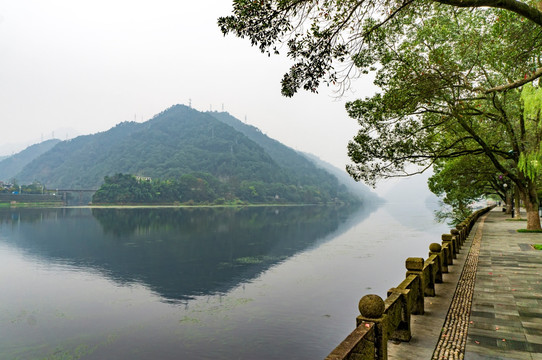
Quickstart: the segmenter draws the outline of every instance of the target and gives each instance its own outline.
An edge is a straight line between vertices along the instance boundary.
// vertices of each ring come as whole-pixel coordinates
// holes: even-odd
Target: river
[[[383,295],[405,277],[404,260],[410,256],[426,257],[430,242],[440,242],[440,235],[448,230],[448,226],[433,222],[432,211],[424,204],[389,203],[358,208],[312,207],[286,207],[137,209],[95,209],[81,208],[0,210],[0,359],[323,359],[354,327],[359,297],[369,293]]]

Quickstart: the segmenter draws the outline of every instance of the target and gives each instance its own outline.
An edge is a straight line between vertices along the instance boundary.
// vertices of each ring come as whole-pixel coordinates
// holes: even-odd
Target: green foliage
[[[335,196],[315,186],[303,186],[287,185],[279,183],[273,183],[242,181],[237,187],[227,186],[211,175],[202,173],[186,174],[175,180],[151,180],[139,179],[131,174],[119,174],[104,177],[104,183],[93,196],[92,202],[96,204],[164,204],[183,203],[188,205],[201,204],[210,204],[221,205],[239,203],[305,203],[310,204],[331,202],[336,200]],[[343,195],[341,200],[345,202],[351,202],[352,200]]]
[[[542,244],[535,244],[531,245],[537,250],[542,250]]]
[[[282,95],[292,96],[300,89],[316,92],[321,82],[332,84],[343,82],[347,87],[350,77],[375,70],[379,51],[390,35],[395,36],[400,41],[401,37],[417,31],[416,27],[426,21],[427,10],[436,7],[445,11],[454,12],[457,8],[441,4],[477,9],[467,11],[479,17],[485,17],[496,25],[491,29],[482,29],[476,23],[468,24],[473,32],[479,31],[489,37],[489,45],[496,49],[516,36],[516,30],[527,23],[536,27],[542,26],[542,14],[538,9],[535,2],[485,2],[481,4],[478,0],[394,1],[378,1],[374,0],[358,1],[331,0],[327,1],[295,0],[264,0],[260,1],[234,0],[232,15],[219,18],[218,25],[224,34],[231,33],[242,38],[248,38],[252,46],[257,46],[264,54],[278,53],[278,49],[287,45],[287,54],[294,62],[282,80]],[[436,33],[434,38],[440,42],[429,62],[446,58],[454,44],[446,44],[450,38],[458,37],[454,31],[437,23],[433,28]],[[464,54],[467,61],[477,58],[479,45],[475,39],[465,38],[465,42],[471,41],[470,50]],[[495,51],[492,55],[492,61],[508,68],[509,53]],[[533,47],[523,47],[526,57]],[[503,9],[497,17],[493,16],[495,9]],[[516,46],[524,46],[521,42],[515,41]],[[431,27],[419,30],[430,32]],[[453,16],[447,20],[453,23]],[[524,21],[526,17],[534,22]],[[480,8],[486,6],[491,9]]]
[[[429,178],[428,184],[429,188],[433,193],[441,198],[443,203],[451,208],[451,211],[442,211],[441,218],[447,217],[461,221],[471,213],[470,204],[485,197],[492,197],[499,198],[505,201],[506,195],[505,178],[501,175],[497,174],[493,166],[486,156],[481,155],[477,156],[472,156],[438,160],[433,167],[434,175]]]
[[[494,170],[485,157],[481,156],[474,157],[461,157],[437,161],[433,167],[434,173],[428,180],[429,189],[440,198],[445,206],[437,214],[437,218],[442,221],[446,219],[451,220],[451,224],[456,224],[460,222],[472,213],[471,203],[480,199],[484,196],[496,193],[491,184],[496,181],[497,177]]]
[[[480,2],[476,0],[401,1],[397,2],[329,0],[324,2],[269,0],[253,2],[240,0],[233,3],[233,15],[219,19],[219,25],[224,34],[231,33],[248,38],[264,52],[279,43],[286,42],[294,63],[282,80],[282,93],[290,97],[300,88],[316,92],[320,81],[348,86],[352,75],[374,72],[376,85],[380,87],[381,93],[368,98],[350,102],[346,106],[349,115],[358,121],[360,130],[348,145],[348,154],[353,162],[346,168],[352,177],[372,185],[381,178],[407,176],[429,168],[435,163],[462,157],[485,156],[494,173],[506,176],[524,195],[530,212],[538,208],[533,176],[538,170],[538,165],[530,156],[539,150],[542,130],[532,118],[522,120],[522,115],[519,87],[536,79],[542,68],[542,36],[542,13],[533,2]],[[475,195],[449,194],[449,201],[459,204]],[[342,79],[335,70],[341,62],[345,65]],[[522,162],[524,170],[518,169],[518,162]],[[440,192],[452,189],[446,185]]]
[[[3,185],[5,186],[0,186],[0,193],[10,194],[15,192],[23,194],[44,194],[47,190],[44,185],[36,181],[30,184],[26,185],[19,185],[15,180],[14,183],[9,186]]]
[[[41,143],[30,146],[24,150],[12,156],[0,160],[0,181],[8,181],[17,174],[28,164],[42,154],[48,151],[61,141],[56,139],[52,139],[41,142]]]
[[[356,178],[372,183],[381,178],[403,175],[411,163],[426,168],[437,160],[484,154],[490,160],[496,172],[512,174],[524,144],[537,137],[540,132],[528,132],[520,120],[519,95],[516,90],[502,93],[480,94],[481,89],[491,88],[492,84],[523,76],[530,69],[533,59],[523,51],[524,46],[535,47],[540,50],[542,45],[532,34],[539,32],[533,24],[523,24],[503,11],[489,10],[479,13],[427,5],[421,21],[418,13],[405,14],[401,19],[394,19],[386,30],[377,30],[373,35],[378,37],[380,44],[374,46],[375,57],[381,65],[374,82],[382,88],[383,93],[347,104],[347,112],[360,123],[360,130],[348,147],[353,163],[348,170]],[[503,53],[510,55],[506,62],[502,57]]]
[[[264,135],[258,129],[243,124],[226,113],[203,113],[177,104],[144,123],[122,123],[103,133],[81,137],[61,143],[26,166],[18,176],[23,181],[38,179],[51,188],[86,189],[99,188],[106,177],[106,182],[95,198],[95,202],[177,203],[211,203],[220,198],[226,203],[233,201],[268,202],[328,202],[336,199],[351,202],[352,198],[333,175],[317,167],[309,160],[295,151]],[[129,174],[153,179],[149,184],[138,183],[129,177],[125,179],[118,174]],[[251,185],[256,193],[247,190]]]
[[[523,86],[520,99],[521,99],[523,106],[523,120],[526,125],[525,131],[536,134],[540,134],[542,125],[541,121],[542,103],[542,88],[533,86],[532,84],[527,84]],[[539,138],[531,144],[525,144],[528,150],[521,153],[518,162],[518,169],[524,173],[529,178],[535,181],[541,173],[542,167],[542,145]]]

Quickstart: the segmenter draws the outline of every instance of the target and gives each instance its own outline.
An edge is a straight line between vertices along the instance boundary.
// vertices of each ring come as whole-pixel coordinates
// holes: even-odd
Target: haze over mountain
[[[14,177],[28,164],[36,158],[48,151],[61,141],[57,139],[51,139],[28,147],[22,151],[18,153],[0,160],[0,180],[8,181]]]
[[[219,120],[231,126],[241,132],[264,148],[267,153],[281,166],[299,175],[307,174],[307,172],[326,172],[336,177],[341,184],[345,185],[351,193],[360,195],[366,199],[376,200],[377,196],[363,183],[356,182],[353,178],[349,176],[345,169],[340,169],[324,161],[312,154],[304,152],[300,152],[288,147],[264,134],[257,128],[251,125],[246,124],[226,112],[207,112]]]
[[[227,113],[203,113],[182,105],[175,105],[143,123],[124,122],[107,131],[60,142],[28,163],[15,176],[20,183],[39,181],[49,188],[96,189],[103,183],[104,177],[119,173],[162,179],[176,179],[183,175],[199,173],[209,174],[223,183],[233,186],[241,182],[254,182],[302,187],[313,187],[316,192],[320,191],[332,197],[346,192],[335,176],[315,164],[304,155],[264,135],[255,127],[244,124]],[[377,197],[365,187],[360,187],[357,195],[366,199]]]

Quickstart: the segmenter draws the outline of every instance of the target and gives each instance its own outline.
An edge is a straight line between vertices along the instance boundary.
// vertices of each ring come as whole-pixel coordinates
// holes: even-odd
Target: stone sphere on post
[[[436,243],[431,243],[429,247],[430,252],[434,253],[438,253],[442,250],[442,246],[440,244]]]
[[[377,319],[381,318],[385,310],[385,306],[384,302],[380,296],[374,294],[366,295],[360,299],[358,307],[361,315],[365,318],[373,319]]]

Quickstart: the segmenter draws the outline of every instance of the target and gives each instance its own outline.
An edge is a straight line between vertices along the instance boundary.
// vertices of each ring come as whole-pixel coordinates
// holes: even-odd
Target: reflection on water
[[[254,277],[270,266],[285,259],[302,250],[312,246],[328,234],[336,230],[352,212],[351,208],[313,207],[202,208],[188,209],[145,208],[123,209],[79,209],[22,210],[0,213],[2,223],[13,227],[3,227],[7,240],[28,253],[50,261],[58,261],[81,267],[88,267],[99,270],[119,283],[144,283],[168,301],[185,300],[197,295],[204,295],[227,291],[241,282]]]
[[[410,227],[394,219],[401,212],[394,203],[393,207],[351,209],[327,207],[270,207],[235,209],[51,209],[0,210],[0,359],[282,359],[286,358],[305,359],[323,358],[353,329],[358,298],[367,293],[384,294],[404,277],[404,259],[409,256],[425,256],[428,243],[438,240],[443,228],[421,213],[415,217],[407,211],[402,212],[414,222]]]

